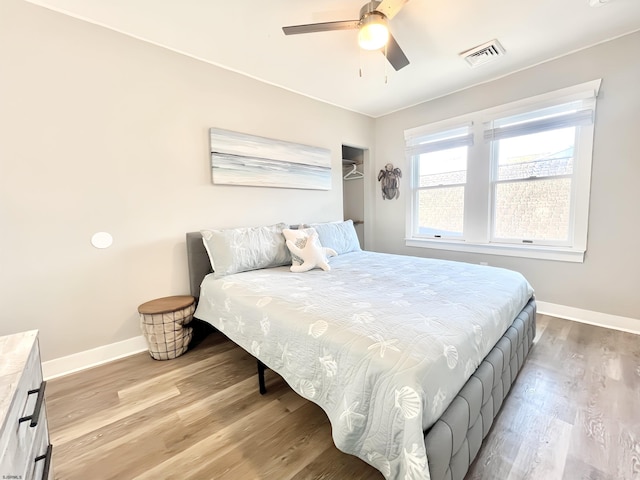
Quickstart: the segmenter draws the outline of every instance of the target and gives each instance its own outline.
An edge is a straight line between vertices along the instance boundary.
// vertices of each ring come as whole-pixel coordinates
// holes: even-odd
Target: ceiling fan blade
[[[395,39],[392,35],[389,35],[389,39],[386,48],[386,55],[387,59],[396,71],[400,70],[406,66],[410,63],[408,59]],[[382,51],[383,55],[385,53],[384,48]]]
[[[402,8],[409,0],[384,0],[374,9],[377,11],[383,13],[386,17],[390,19],[394,17]]]
[[[342,30],[357,29],[359,26],[359,20],[350,20],[344,21],[328,22],[284,27],[282,28],[285,35],[301,34],[325,31]]]

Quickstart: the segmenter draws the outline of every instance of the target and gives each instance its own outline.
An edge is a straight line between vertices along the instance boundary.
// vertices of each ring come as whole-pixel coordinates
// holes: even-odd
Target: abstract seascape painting
[[[288,188],[326,190],[331,190],[331,153],[328,149],[270,139],[221,129],[211,128],[210,133],[212,180],[214,184],[220,184]]]

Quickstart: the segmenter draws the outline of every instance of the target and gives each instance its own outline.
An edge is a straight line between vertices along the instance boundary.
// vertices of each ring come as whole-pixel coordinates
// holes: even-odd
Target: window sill
[[[411,247],[427,248],[472,253],[496,255],[551,260],[578,263],[583,263],[585,250],[565,247],[557,247],[534,245],[519,245],[484,243],[473,243],[462,241],[441,240],[429,239],[405,238],[405,245]]]

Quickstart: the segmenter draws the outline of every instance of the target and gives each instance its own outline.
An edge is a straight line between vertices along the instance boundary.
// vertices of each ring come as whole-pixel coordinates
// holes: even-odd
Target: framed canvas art
[[[210,128],[212,183],[218,184],[324,190],[331,190],[331,152],[327,149],[277,140],[214,128]]]

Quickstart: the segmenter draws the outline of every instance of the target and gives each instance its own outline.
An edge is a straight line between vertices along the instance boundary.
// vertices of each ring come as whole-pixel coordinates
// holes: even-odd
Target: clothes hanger
[[[346,180],[359,179],[364,177],[364,176],[363,172],[357,171],[357,164],[354,163],[352,166],[352,170],[351,170],[346,174],[344,175],[343,179]]]

